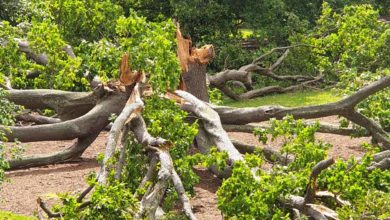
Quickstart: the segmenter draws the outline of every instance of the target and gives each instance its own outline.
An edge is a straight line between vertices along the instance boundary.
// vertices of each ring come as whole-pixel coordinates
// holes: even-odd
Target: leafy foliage
[[[317,22],[317,25],[313,33],[309,36],[303,35],[298,35],[289,39],[294,43],[305,43],[314,47],[297,48],[292,52],[297,56],[291,56],[292,58],[286,62],[288,68],[299,62],[305,63],[307,72],[320,73],[325,75],[329,79],[338,81],[338,88],[341,94],[351,94],[369,83],[389,74],[389,60],[382,58],[390,56],[390,25],[379,21],[379,12],[370,5],[359,5],[347,6],[340,12],[333,10],[329,3],[324,2],[322,10],[322,13]],[[371,118],[379,122],[384,129],[389,130],[389,91],[385,90],[372,96],[359,104],[358,111]],[[309,63],[314,63],[314,66]],[[293,65],[288,64],[292,62]]]
[[[234,217],[241,219],[291,219],[290,212],[281,204],[287,195],[293,195],[304,196],[308,178],[314,165],[325,158],[329,145],[315,139],[314,134],[318,128],[318,124],[308,126],[304,126],[301,120],[294,120],[290,115],[280,121],[273,120],[270,130],[256,130],[255,133],[260,141],[267,142],[270,135],[272,139],[281,138],[283,143],[281,151],[294,156],[294,161],[286,166],[274,164],[269,171],[261,170],[264,160],[260,154],[247,154],[244,162],[238,162],[234,165],[232,177],[224,181],[217,193],[219,201],[218,206],[227,218]],[[372,152],[368,152],[360,161],[352,159],[347,162],[340,160],[332,167],[322,173],[319,179],[319,186],[317,190],[328,190],[350,201],[353,206],[337,209],[341,216],[355,216],[352,211],[358,209],[360,213],[368,209],[373,211],[377,210],[375,216],[388,215],[386,209],[381,209],[372,203],[370,207],[364,208],[362,199],[368,193],[373,193],[378,196],[379,201],[385,202],[382,198],[388,197],[388,185],[390,172],[377,169],[370,171],[366,170],[372,160]],[[253,176],[253,168],[255,168],[257,177]]]

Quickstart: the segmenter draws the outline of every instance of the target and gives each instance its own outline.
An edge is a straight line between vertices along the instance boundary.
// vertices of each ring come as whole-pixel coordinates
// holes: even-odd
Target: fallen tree
[[[337,102],[322,105],[292,108],[286,108],[279,106],[271,106],[252,108],[235,108],[210,105],[208,101],[205,67],[214,55],[213,47],[192,48],[190,41],[183,38],[178,30],[178,55],[181,66],[181,85],[175,93],[167,92],[170,87],[158,87],[167,72],[175,68],[168,68],[161,71],[154,82],[151,75],[147,84],[144,71],[134,71],[130,69],[127,54],[122,57],[119,80],[102,83],[93,92],[68,92],[56,90],[19,90],[3,86],[10,89],[6,98],[31,110],[50,108],[56,112],[58,118],[53,119],[56,123],[46,123],[37,125],[0,127],[0,130],[8,140],[25,142],[49,140],[77,140],[69,149],[50,155],[40,155],[8,161],[10,170],[60,163],[77,160],[105,127],[109,124],[113,114],[117,115],[111,127],[100,171],[91,181],[90,186],[75,199],[66,201],[75,201],[72,214],[77,215],[87,209],[92,213],[96,207],[102,207],[95,195],[120,196],[111,200],[122,202],[119,197],[125,197],[124,207],[116,208],[108,213],[112,216],[124,214],[128,217],[139,219],[156,219],[162,215],[161,206],[172,184],[186,216],[191,219],[196,219],[192,210],[185,189],[186,185],[180,175],[191,169],[191,164],[187,166],[185,171],[179,169],[178,161],[187,155],[174,155],[175,139],[168,140],[152,134],[163,134],[165,127],[146,127],[152,124],[146,122],[141,112],[146,110],[143,101],[147,100],[146,93],[154,93],[156,100],[166,100],[163,96],[175,100],[181,109],[189,113],[187,120],[193,123],[198,118],[199,130],[195,138],[194,145],[204,154],[208,154],[213,146],[227,155],[221,163],[226,165],[222,171],[214,164],[209,165],[213,172],[226,178],[219,195],[227,204],[241,195],[229,197],[234,190],[228,188],[229,184],[236,184],[246,188],[246,184],[240,184],[239,180],[246,180],[249,186],[252,182],[255,187],[243,193],[250,196],[253,189],[264,189],[258,186],[266,186],[266,180],[271,186],[277,174],[286,177],[276,164],[282,164],[289,169],[301,160],[298,154],[294,155],[268,148],[261,149],[268,160],[274,162],[277,171],[270,174],[263,170],[257,156],[249,160],[239,152],[255,152],[257,147],[230,140],[224,128],[232,130],[248,131],[253,128],[248,123],[267,121],[272,118],[281,119],[290,114],[296,119],[305,118],[316,118],[334,115],[340,115],[366,130],[366,135],[370,135],[383,150],[390,149],[389,135],[375,122],[357,111],[356,106],[365,99],[390,87],[390,76],[384,76],[349,96]],[[301,186],[296,184],[297,192],[272,196],[275,207],[287,207],[299,216],[300,212],[315,219],[338,218],[332,209],[314,203],[322,194],[316,191],[316,181],[322,171],[326,172],[331,165],[335,162],[333,158],[317,158],[313,161],[305,161],[305,172],[300,173],[300,180],[305,179],[306,187],[303,195]],[[210,83],[225,89],[223,84],[230,80],[240,80],[250,89],[250,75],[252,71],[274,79],[298,82],[302,84],[317,82],[322,77],[290,76],[278,76],[273,73],[287,55],[290,47],[274,49],[238,71],[232,70],[210,77]],[[137,144],[141,145],[141,150],[136,154],[145,157],[143,163],[147,168],[134,192],[122,191],[123,181],[129,181],[129,175],[124,179],[123,170],[126,165],[137,165],[129,162],[128,148],[135,148]],[[378,168],[385,170],[389,168],[389,154],[384,152],[374,155],[375,160],[369,162],[366,172],[376,173]],[[277,50],[285,50],[284,54],[270,68],[264,68],[258,65],[258,61]],[[50,210],[41,198],[37,202],[50,219],[69,215],[67,207],[54,212]],[[349,135],[354,131],[348,129],[337,129],[332,126],[323,126],[321,131]],[[254,90],[237,99],[252,97],[265,92]],[[318,147],[311,137],[301,138],[309,146],[313,144]],[[134,139],[135,145],[125,145],[128,139]],[[153,65],[160,60],[146,60],[149,65]],[[234,215],[224,208],[225,204],[220,204],[222,210],[230,215]],[[164,116],[159,115],[152,119],[156,120]],[[154,84],[153,91],[147,90]],[[167,119],[172,123],[175,117]],[[172,79],[167,84],[174,84]],[[278,91],[277,87],[269,90]],[[321,157],[325,153],[321,150]],[[309,128],[313,125],[307,124]]]
[[[186,215],[194,219],[187,197],[183,194],[182,185],[173,167],[167,150],[171,145],[168,141],[150,136],[146,130],[145,124],[139,112],[143,105],[141,99],[138,82],[123,91],[111,92],[103,96],[91,110],[83,116],[73,119],[53,124],[31,126],[23,128],[11,127],[12,133],[7,133],[7,137],[12,141],[15,137],[22,141],[58,140],[78,138],[77,142],[67,150],[54,155],[39,156],[10,161],[10,169],[17,169],[56,163],[60,163],[76,159],[81,156],[83,152],[96,137],[99,132],[109,123],[108,118],[111,113],[115,112],[119,114],[112,127],[108,139],[106,152],[101,171],[97,178],[99,184],[107,184],[106,179],[111,166],[106,165],[114,153],[119,141],[126,131],[125,126],[129,126],[129,130],[133,132],[138,142],[142,144],[150,153],[152,162],[156,156],[157,161],[161,161],[161,167],[158,173],[158,182],[149,192],[149,196],[144,195],[141,200],[141,211],[135,216],[153,218],[162,199],[169,180],[173,181],[186,211]],[[243,157],[234,145],[241,149],[240,145],[235,142],[231,142],[223,128],[221,122],[239,124],[263,121],[273,118],[281,118],[287,115],[292,115],[297,118],[313,118],[332,115],[341,115],[350,119],[365,128],[384,149],[388,149],[388,138],[375,122],[365,123],[368,119],[355,111],[353,107],[360,101],[376,92],[388,87],[390,83],[390,77],[386,76],[357,92],[353,95],[338,102],[319,106],[313,106],[289,109],[280,107],[238,109],[234,108],[212,106],[183,91],[177,91],[175,100],[179,102],[183,110],[191,112],[200,118],[200,125],[205,132],[204,136],[209,142],[209,146],[216,146],[218,150],[228,152],[228,165],[232,166],[238,161],[243,161]],[[285,202],[295,209],[301,210],[300,212],[318,219],[326,214],[319,215],[318,207],[306,206],[309,202],[293,195]],[[371,166],[388,167],[388,155],[383,156]],[[269,154],[284,158],[277,151]],[[350,134],[347,129],[343,134]],[[268,153],[273,150],[264,150]],[[59,94],[55,90],[53,94]],[[31,137],[31,131],[35,134]]]

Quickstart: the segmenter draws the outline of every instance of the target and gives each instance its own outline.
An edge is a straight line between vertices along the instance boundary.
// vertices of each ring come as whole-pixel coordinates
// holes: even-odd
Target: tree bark
[[[56,153],[47,155],[41,155],[12,160],[8,161],[9,165],[9,170],[22,169],[33,167],[49,165],[49,164],[62,163],[67,162],[78,159],[83,153],[97,137],[99,133],[95,133],[88,136],[79,138],[77,140],[72,146],[65,150],[61,152]]]
[[[0,127],[0,129],[5,131],[8,141],[15,141],[16,139],[22,142],[47,141],[52,140],[70,140],[75,138],[84,137],[94,133],[98,133],[108,125],[110,116],[113,114],[119,114],[122,110],[126,102],[128,95],[125,93],[119,92],[106,96],[90,111],[86,114],[78,118],[54,124],[50,124],[24,127]]]
[[[10,101],[29,109],[43,109],[47,108],[52,109],[56,111],[61,120],[66,120],[73,119],[85,114],[94,107],[100,98],[106,93],[103,87],[97,89],[93,92],[71,92],[56,90],[41,89],[33,90],[9,90],[6,98]]]
[[[207,75],[206,70],[207,64],[195,63],[189,63],[188,66],[188,72],[183,73],[182,76],[184,82],[186,87],[186,91],[192,94],[199,99],[206,102],[209,102],[208,90],[206,81]]]

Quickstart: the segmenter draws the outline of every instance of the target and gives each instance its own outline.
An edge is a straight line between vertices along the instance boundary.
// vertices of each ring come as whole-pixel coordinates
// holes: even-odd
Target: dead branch
[[[313,218],[317,220],[326,220],[329,218],[334,219],[338,219],[336,212],[322,205],[311,204],[315,201],[314,200],[316,191],[316,180],[321,171],[331,166],[334,162],[334,158],[331,158],[318,162],[313,168],[310,176],[309,181],[306,192],[304,197],[293,195],[289,195],[283,203],[292,209],[296,209],[307,216]]]
[[[317,132],[324,133],[334,134],[346,136],[350,136],[361,132],[356,129],[350,128],[344,128],[337,126],[336,125],[324,122],[320,122],[319,124],[319,128]],[[253,133],[254,129],[270,129],[270,125],[257,125],[251,124],[239,125],[227,124],[223,124],[223,127],[225,131],[230,132],[234,132]],[[304,122],[305,127],[306,126],[310,126],[315,124],[317,122]],[[360,135],[365,136],[370,136],[370,135],[366,130]]]
[[[308,47],[312,47],[311,45],[303,44],[298,44],[289,46],[282,47],[278,47],[274,48],[260,56],[254,60],[253,61],[252,63],[254,64],[258,63],[264,59],[266,57],[272,54],[277,51],[282,51],[297,47],[305,46]]]
[[[119,114],[123,107],[127,99],[126,93],[117,92],[114,94],[103,97],[99,103],[94,108],[84,115],[78,118],[54,124],[41,125],[24,127],[10,127],[9,128],[0,127],[0,129],[4,130],[9,141],[13,141],[17,139],[22,142],[28,142],[50,140],[70,140],[76,138],[88,136],[90,134],[97,133],[104,129],[109,123],[109,117],[113,114]]]
[[[230,90],[227,86],[223,85],[223,87],[216,87],[219,88],[222,92],[223,90],[224,94],[231,98],[235,100],[245,100],[263,96],[270,94],[279,93],[284,93],[294,91],[304,87],[307,85],[311,84],[316,83],[322,80],[323,76],[318,76],[311,80],[302,82],[302,83],[294,85],[288,87],[274,86],[269,86],[258,89],[248,91],[244,93],[239,95]]]
[[[116,119],[111,128],[108,138],[104,157],[102,167],[100,173],[98,177],[98,182],[102,184],[105,184],[108,173],[109,172],[108,161],[113,155],[115,152],[116,147],[120,136],[122,131],[125,124],[133,113],[143,108],[143,102],[139,99],[132,103],[128,103],[117,118]],[[138,90],[138,89],[137,85],[134,89],[134,90]]]
[[[28,109],[43,109],[47,108],[52,109],[56,111],[60,119],[65,120],[73,119],[83,115],[92,109],[103,96],[108,93],[101,87],[91,92],[71,92],[56,90],[39,89],[35,90],[12,90],[8,91],[6,98],[10,101],[23,106]]]
[[[390,143],[389,138],[385,136],[386,132],[378,125],[373,121],[358,113],[354,110],[357,104],[371,95],[390,86],[390,76],[386,76],[361,89],[354,93],[354,94],[339,101],[327,104],[321,105],[303,107],[293,108],[287,108],[279,106],[266,106],[255,108],[239,108],[227,107],[213,106],[213,108],[218,114],[223,124],[243,124],[266,121],[272,118],[281,119],[287,115],[292,115],[295,119],[306,118],[316,118],[334,115],[340,115],[361,126],[368,130],[373,137],[380,143],[384,149],[390,149]]]
[[[28,122],[32,122],[36,124],[53,124],[61,122],[61,119],[57,118],[43,116],[38,114],[25,113],[15,116],[16,120],[21,121]]]
[[[231,98],[235,100],[240,100],[249,99],[265,95],[272,93],[283,93],[295,90],[313,83],[317,82],[322,79],[322,76],[315,77],[302,75],[288,75],[282,76],[278,75],[273,72],[278,66],[280,66],[289,53],[289,49],[300,46],[309,46],[300,44],[286,47],[281,47],[275,48],[256,59],[250,64],[245,65],[241,67],[237,70],[225,70],[214,75],[209,75],[208,78],[211,86],[215,87],[219,89],[226,95]],[[270,86],[255,90],[252,90],[252,81],[251,79],[252,75],[252,71],[259,75],[272,78],[276,80],[299,82],[302,82],[297,85],[293,85],[285,88],[278,86]],[[238,81],[243,83],[248,91],[245,93],[240,95],[233,92],[225,83],[232,80]],[[277,61],[266,68],[259,65],[259,62],[276,51],[285,51],[277,60]]]
[[[242,142],[237,140],[231,139],[231,141],[235,147],[236,147],[239,152],[244,154],[247,153],[252,153],[256,151],[262,152],[265,158],[270,161],[275,162],[277,162],[283,165],[286,165],[290,163],[295,159],[292,155],[281,154],[278,150],[273,149],[273,148],[268,146],[264,147],[256,146],[248,144]]]
[[[192,211],[192,207],[191,207],[189,199],[186,195],[184,187],[182,182],[179,176],[175,170],[173,168],[172,173],[172,181],[173,183],[179,198],[183,206],[184,211],[187,217],[191,220],[196,220],[196,218]]]
[[[43,166],[51,164],[68,162],[71,161],[78,160],[82,154],[90,145],[97,137],[99,133],[95,133],[88,136],[78,138],[76,142],[71,146],[65,150],[57,153],[46,155],[38,155],[29,157],[25,157],[20,159],[9,160],[9,170],[22,169],[32,167]]]

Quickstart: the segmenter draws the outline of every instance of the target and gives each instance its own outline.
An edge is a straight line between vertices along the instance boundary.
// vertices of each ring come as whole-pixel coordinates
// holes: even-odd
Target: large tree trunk
[[[193,63],[188,63],[188,71],[182,74],[182,77],[184,82],[186,86],[186,91],[190,93],[199,99],[206,102],[209,102],[209,98],[208,93],[206,80],[207,72],[206,74],[207,68],[207,64],[204,64],[195,62]]]
[[[180,31],[180,26],[177,29],[177,40],[178,48],[177,52],[180,63],[182,74],[182,81],[180,87],[181,90],[185,90],[201,100],[207,102],[209,101],[207,86],[207,64],[215,57],[214,49],[212,45],[206,45],[200,48],[192,47],[192,41],[189,39],[185,39]]]

